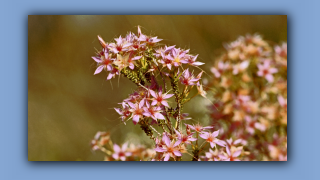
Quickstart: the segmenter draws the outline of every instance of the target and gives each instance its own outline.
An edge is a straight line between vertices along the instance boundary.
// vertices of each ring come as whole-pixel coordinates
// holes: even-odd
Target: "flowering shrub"
[[[286,72],[278,70],[286,66],[286,56],[283,52],[286,47],[276,47],[274,55],[268,44],[267,44],[257,36],[252,37],[249,45],[239,40],[228,45],[228,54],[212,68],[215,78],[210,83],[217,91],[214,98],[225,97],[212,105],[213,126],[204,126],[200,124],[192,124],[183,122],[190,119],[187,113],[183,113],[183,106],[198,94],[207,99],[207,94],[201,80],[203,72],[198,66],[205,64],[197,61],[198,55],[191,55],[188,50],[160,44],[161,39],[143,34],[139,26],[137,34],[130,32],[124,37],[115,38],[115,42],[106,43],[99,35],[98,38],[102,48],[93,59],[98,64],[94,74],[101,73],[104,69],[108,74],[107,80],[122,75],[137,85],[137,89],[119,104],[119,107],[114,108],[123,123],[132,123],[139,126],[154,143],[154,147],[147,148],[142,145],[136,145],[125,143],[121,145],[113,144],[108,133],[99,131],[92,142],[92,149],[104,152],[106,156],[105,160],[122,161],[128,160],[177,161],[185,160],[200,161],[210,160],[219,161],[260,160],[255,151],[260,151],[259,147],[251,148],[250,137],[256,140],[255,134],[259,138],[268,138],[258,131],[268,131],[273,127],[277,128],[287,124],[285,119],[267,119],[271,116],[278,118],[283,116],[277,116],[286,104],[286,88],[284,93],[283,87],[286,82]],[[285,158],[284,150],[279,148],[284,141],[279,137],[276,143],[262,144],[270,150],[262,150],[266,157],[278,160],[280,153]],[[269,94],[280,94],[280,90],[282,94],[276,97]],[[282,87],[275,85],[282,82]],[[249,37],[245,37],[243,41],[247,41]],[[197,93],[193,93],[192,89],[196,89]],[[274,106],[276,102],[281,108]],[[278,111],[273,116],[271,112]],[[280,113],[286,114],[286,110]],[[269,156],[268,152],[272,152]]]
[[[278,45],[272,46],[264,40],[258,35],[247,35],[244,37],[240,37],[235,41],[225,46],[226,52],[215,60],[215,65],[211,68],[214,78],[210,80],[208,87],[214,88],[215,92],[214,94],[215,104],[210,107],[212,123],[216,128],[220,130],[220,136],[222,140],[227,140],[227,138],[232,138],[240,140],[235,144],[241,144],[248,155],[242,160],[278,160],[282,161],[287,159],[287,44]]]

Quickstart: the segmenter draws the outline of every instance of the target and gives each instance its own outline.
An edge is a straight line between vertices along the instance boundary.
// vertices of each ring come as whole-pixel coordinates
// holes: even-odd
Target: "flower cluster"
[[[97,64],[97,68],[94,74],[98,74],[104,70],[109,73],[107,80],[111,79],[117,75],[122,75],[127,78],[138,86],[136,90],[120,103],[115,109],[124,124],[132,120],[133,124],[140,126],[147,136],[154,141],[155,145],[154,149],[156,153],[150,160],[158,161],[181,160],[184,153],[190,155],[192,160],[199,161],[199,154],[204,151],[204,147],[209,143],[213,149],[217,145],[225,147],[226,142],[216,139],[220,131],[210,132],[204,131],[213,127],[203,127],[198,124],[194,126],[189,124],[182,123],[182,121],[191,119],[187,113],[183,113],[183,105],[199,94],[206,97],[206,93],[203,88],[201,81],[203,70],[195,74],[191,68],[205,64],[197,61],[198,55],[191,55],[188,50],[182,49],[175,46],[159,45],[161,39],[143,34],[139,26],[137,34],[130,32],[124,37],[115,38],[115,42],[106,43],[99,35],[98,38],[102,48],[93,59]],[[93,149],[99,149],[106,153],[109,160],[126,160],[134,154],[128,150],[128,145],[126,142],[121,146],[115,144],[109,147],[109,150],[102,149],[105,142],[101,144],[99,138],[93,140]],[[197,146],[200,141],[203,142],[201,146]],[[192,148],[192,152],[188,151],[189,146]],[[192,91],[194,88],[196,92]]]
[[[215,60],[215,65],[211,68],[214,78],[209,81],[208,86],[215,90],[214,97],[217,101],[210,107],[212,122],[221,131],[221,139],[226,140],[231,137],[243,140],[239,143],[251,154],[246,156],[245,160],[286,160],[286,144],[282,143],[272,143],[277,136],[286,139],[287,133],[287,44],[277,45],[273,47],[259,35],[248,35],[239,37],[236,41],[230,43],[225,46],[226,52]],[[228,151],[232,153],[232,147]]]
[[[146,160],[150,159],[155,155],[155,151],[152,149],[146,148],[145,146],[126,143],[124,143],[121,147],[117,144],[113,144],[109,134],[110,133],[98,131],[100,132],[97,132],[94,138],[91,142],[92,148],[92,150],[96,151],[100,151],[104,153],[105,157],[104,161],[133,161]]]
[[[139,26],[137,34],[130,32],[125,36],[116,38],[114,42],[106,43],[99,35],[98,38],[102,48],[92,59],[98,64],[94,74],[98,74],[104,70],[108,73],[107,81],[118,75],[125,77],[137,85],[137,89],[125,99],[114,109],[120,116],[121,121],[125,124],[129,122],[140,127],[145,134],[153,141],[154,147],[148,149],[141,145],[135,146],[126,142],[121,145],[113,144],[108,133],[98,132],[92,143],[92,149],[104,152],[107,160],[131,160],[172,161],[190,160],[195,161],[228,161],[251,160],[286,160],[286,133],[287,95],[286,60],[287,56],[286,44],[279,46],[272,47],[258,35],[248,35],[226,45],[227,52],[215,61],[216,65],[210,69],[215,77],[203,87],[202,78],[203,72],[198,66],[205,64],[197,61],[198,55],[190,54],[189,50],[178,48],[174,45],[162,45],[158,43],[163,40],[157,37],[149,36],[142,33]],[[187,113],[183,113],[183,106],[198,94],[208,99],[207,92],[214,89],[214,98],[218,100],[211,107],[212,126],[204,126],[200,123],[194,124],[185,122],[191,119]]]

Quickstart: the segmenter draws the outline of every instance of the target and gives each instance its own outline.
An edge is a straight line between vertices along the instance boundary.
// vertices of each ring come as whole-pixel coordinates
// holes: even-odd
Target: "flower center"
[[[125,154],[124,152],[119,152],[119,156],[121,157],[126,155]]]
[[[269,73],[268,69],[264,69],[266,70],[263,70],[263,74],[265,75],[269,74]]]

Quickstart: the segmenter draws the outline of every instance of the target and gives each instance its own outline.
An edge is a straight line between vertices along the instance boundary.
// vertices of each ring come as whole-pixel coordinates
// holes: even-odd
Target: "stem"
[[[184,104],[188,102],[199,94],[200,93],[197,93],[183,103]]]
[[[210,143],[206,142],[204,146],[199,150],[199,153]],[[202,145],[201,144],[201,146],[202,146]]]
[[[166,87],[166,83],[161,71],[160,71],[159,67],[157,67],[160,73],[160,75],[163,81],[164,87],[164,92],[167,92]]]
[[[160,136],[162,135],[155,129],[155,128],[150,125],[148,126],[154,131]]]

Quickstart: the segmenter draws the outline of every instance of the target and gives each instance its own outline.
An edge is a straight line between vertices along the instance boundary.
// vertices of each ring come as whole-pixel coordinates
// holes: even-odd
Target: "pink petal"
[[[279,71],[275,68],[270,68],[269,71],[271,74],[276,73]]]
[[[136,108],[135,104],[131,103],[133,102],[128,102],[129,106],[134,109]]]
[[[238,157],[241,153],[242,150],[239,150],[233,153],[233,157]]]
[[[94,75],[99,73],[103,70],[104,66],[105,65],[102,65],[98,67],[94,73]]]
[[[273,75],[269,74],[267,74],[265,78],[267,79],[269,83],[272,83],[274,80]]]
[[[192,63],[192,65],[197,66],[199,66],[204,64],[206,63],[199,62],[196,62]]]
[[[157,100],[153,100],[151,105],[153,106],[157,104]]]
[[[233,74],[236,75],[238,74],[238,69],[236,68],[233,69]]]
[[[162,139],[168,147],[169,145],[170,147],[170,141],[169,137],[165,134],[164,134]]]
[[[141,109],[144,105],[145,103],[145,99],[142,99],[139,104],[139,108]]]
[[[114,143],[113,149],[114,147],[114,151],[117,152],[115,153],[120,152],[121,149],[120,149],[119,145],[115,144]]]
[[[220,140],[216,140],[216,142],[215,140],[216,144],[221,145],[219,146],[225,147],[226,145],[226,143],[225,142]]]
[[[169,107],[168,103],[165,101],[161,101],[161,105],[162,104],[167,107]]]
[[[143,115],[149,117],[152,115],[150,112],[144,112]]]
[[[226,140],[228,144],[230,144],[231,146],[232,142],[232,138]]]
[[[212,158],[212,154],[208,152],[205,153],[205,154],[208,159],[211,159]]]
[[[127,142],[123,144],[121,149],[122,151],[126,151],[128,144]]]
[[[155,98],[157,98],[157,97],[156,93],[152,90],[150,90],[150,94]]]
[[[107,80],[110,80],[113,76],[112,72],[111,74],[110,72],[107,78]]]
[[[133,123],[135,124],[139,122],[139,120],[140,116],[138,115],[134,115],[133,118]]]
[[[222,154],[218,155],[222,160],[225,160],[229,158],[224,155],[220,155]]]
[[[112,69],[112,65],[108,64],[110,65],[107,65],[107,71],[112,71],[113,67]]]
[[[226,146],[226,150],[228,155],[230,156],[231,154],[229,147],[230,146]]]
[[[142,56],[137,56],[131,59],[132,60],[137,60],[141,59]]]
[[[123,114],[120,109],[121,108],[114,108],[119,115],[123,115]]]
[[[212,148],[214,148],[216,144],[214,142],[210,142],[211,149]]]
[[[180,60],[180,62],[186,64],[190,62],[186,60]]]
[[[178,156],[182,156],[181,152],[179,151],[174,151],[174,153],[173,151],[174,155]]]
[[[212,126],[205,126],[207,127],[203,127],[203,129],[211,129],[215,127]]]
[[[175,147],[181,143],[181,140],[179,140],[176,142],[174,142],[176,143],[172,146]]]
[[[167,64],[168,69],[171,70],[172,65],[171,64]]]
[[[235,145],[241,143],[242,139],[237,139],[234,143]]]
[[[168,161],[170,157],[170,154],[168,152],[165,156],[164,161]]]
[[[120,159],[121,161],[125,161],[126,159],[126,157],[125,156],[121,156]]]
[[[195,130],[195,127],[191,125],[187,124],[184,124],[189,126],[187,127],[189,127],[193,130]]]
[[[133,70],[134,69],[134,65],[135,64],[131,63],[129,64],[129,68]]]
[[[167,99],[173,96],[175,94],[168,94],[164,96],[163,99]]]
[[[96,57],[92,57],[92,59],[98,63],[101,63],[102,61],[100,58]]]
[[[208,139],[208,134],[200,134],[199,136],[204,139]]]
[[[160,147],[158,147],[154,149],[155,151],[160,152],[165,152],[166,150]]]
[[[240,64],[240,68],[243,69],[247,68],[249,65],[249,61],[245,61]]]
[[[117,154],[113,154],[112,157],[117,160],[118,158],[119,160],[119,155]]]
[[[215,131],[212,133],[213,138],[214,137],[217,137],[219,134],[219,130]]]
[[[156,113],[156,117],[157,119],[161,119],[164,120],[166,118],[160,113]]]

